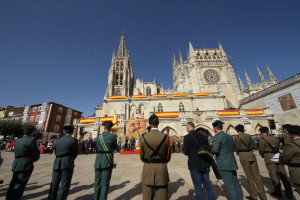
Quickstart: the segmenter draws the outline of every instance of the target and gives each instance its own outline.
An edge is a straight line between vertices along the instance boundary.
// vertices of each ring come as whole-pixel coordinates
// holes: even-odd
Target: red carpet
[[[119,153],[122,155],[129,155],[136,154],[140,154],[140,150],[137,150],[133,152],[129,151],[123,151]]]

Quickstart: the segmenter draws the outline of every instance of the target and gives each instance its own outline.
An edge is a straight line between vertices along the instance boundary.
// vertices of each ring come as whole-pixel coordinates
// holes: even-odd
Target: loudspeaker
[[[270,129],[272,130],[276,129],[276,125],[274,120],[273,119],[269,119],[268,121]]]

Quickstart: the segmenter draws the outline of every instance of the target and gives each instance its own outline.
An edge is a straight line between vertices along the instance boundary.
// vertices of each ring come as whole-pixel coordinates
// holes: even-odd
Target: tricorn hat
[[[64,130],[67,132],[71,132],[74,131],[75,127],[72,125],[66,125],[68,126],[64,126],[63,129]]]
[[[224,124],[225,123],[219,120],[217,120],[213,122],[212,125],[213,127]]]
[[[102,125],[109,128],[113,127],[114,123],[113,125],[112,121],[106,121],[102,123]]]

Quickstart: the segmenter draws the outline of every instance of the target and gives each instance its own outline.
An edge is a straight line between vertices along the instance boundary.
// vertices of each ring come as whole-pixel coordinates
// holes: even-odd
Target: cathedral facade
[[[251,134],[257,133],[259,127],[268,125],[267,119],[271,119],[272,115],[269,109],[250,109],[246,110],[240,109],[240,100],[260,90],[277,81],[275,77],[270,81],[261,80],[261,83],[254,85],[246,73],[247,89],[244,85],[240,77],[237,78],[232,65],[228,60],[226,53],[220,43],[217,48],[195,49],[190,42],[186,61],[184,60],[180,52],[178,60],[174,55],[172,64],[173,76],[173,90],[165,90],[162,84],[155,81],[145,82],[141,79],[135,79],[133,69],[131,63],[131,57],[126,46],[125,34],[122,34],[117,52],[113,52],[111,64],[108,74],[107,88],[104,97],[103,104],[96,107],[96,115],[93,123],[94,127],[98,127],[102,119],[113,116],[115,112],[119,121],[118,135],[126,135],[126,122],[130,119],[148,119],[151,114],[156,113],[160,118],[160,130],[171,135],[182,136],[186,134],[186,130],[185,126],[188,121],[193,121],[197,127],[203,127],[213,132],[211,123],[215,120],[221,120],[225,122],[224,130],[231,134],[235,134],[233,127],[239,124],[244,124],[247,132]],[[95,135],[100,131],[99,128],[93,128],[91,135]],[[268,68],[269,76],[272,71]]]

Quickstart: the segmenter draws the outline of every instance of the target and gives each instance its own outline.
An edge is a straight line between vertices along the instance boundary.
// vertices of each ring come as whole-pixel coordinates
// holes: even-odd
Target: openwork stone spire
[[[257,65],[256,66],[257,72],[259,77],[260,83],[266,82],[265,81],[265,79],[261,71]]]
[[[271,70],[268,66],[269,65],[266,65],[266,69],[268,73],[269,80],[272,82],[276,82],[277,83],[278,82],[277,79],[273,74]]]
[[[239,75],[238,76],[240,89],[243,90],[245,89],[244,85]]]
[[[245,76],[248,87],[252,86],[252,83],[246,71],[245,72]]]
[[[128,56],[128,52],[126,46],[126,42],[125,35],[123,32],[121,37],[119,46],[117,56],[119,57],[123,57]]]

